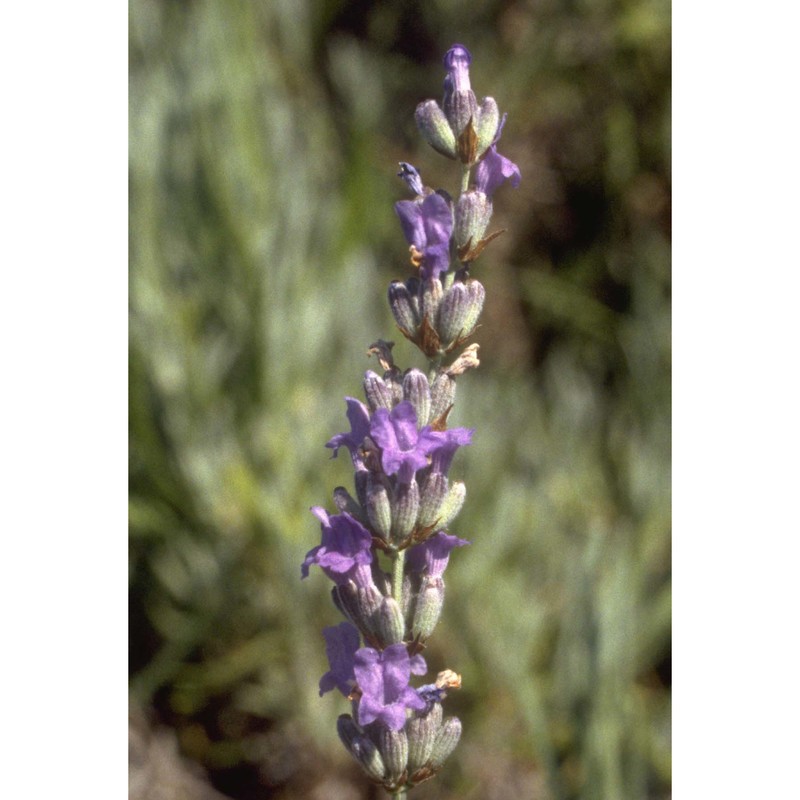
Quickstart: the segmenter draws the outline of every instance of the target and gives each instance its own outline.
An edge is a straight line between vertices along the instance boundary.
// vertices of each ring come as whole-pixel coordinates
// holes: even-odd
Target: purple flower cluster
[[[388,301],[399,329],[428,359],[427,370],[395,366],[391,343],[380,339],[369,348],[381,364],[381,372],[367,370],[362,383],[366,401],[345,397],[349,430],[333,435],[326,444],[335,458],[343,446],[349,452],[354,472],[354,496],[340,486],[333,492],[337,513],[312,507],[321,527],[321,543],[309,551],[300,568],[303,579],[315,564],[332,582],[332,600],[346,621],[323,630],[329,669],[319,681],[320,696],[336,688],[352,702],[352,713],[338,717],[339,738],[367,775],[401,799],[409,788],[435,775],[458,742],[462,725],[456,717],[443,717],[442,703],[447,689],[460,687],[461,677],[449,670],[440,672],[435,683],[414,688],[411,679],[428,671],[420,652],[440,620],[445,594],[444,573],[454,550],[469,543],[448,531],[466,499],[465,484],[450,479],[450,470],[459,449],[471,443],[474,429],[447,426],[455,402],[457,377],[478,365],[478,344],[471,344],[448,364],[446,358],[475,332],[486,290],[468,273],[472,263],[497,234],[484,235],[491,217],[493,193],[507,180],[516,188],[521,180],[519,168],[496,150],[505,121],[492,97],[477,101],[470,83],[471,53],[462,45],[453,45],[444,57],[446,72],[442,105],[431,99],[419,104],[415,115],[420,132],[435,150],[461,163],[461,194],[455,202],[447,191],[426,188],[416,167],[401,161],[399,174],[415,198],[395,203],[415,273],[405,281],[391,282]]]

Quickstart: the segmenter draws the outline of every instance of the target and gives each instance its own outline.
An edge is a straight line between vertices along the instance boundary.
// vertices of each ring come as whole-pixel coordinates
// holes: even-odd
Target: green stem
[[[392,563],[392,595],[398,604],[402,605],[402,594],[404,566],[405,550],[393,551],[391,555]]]
[[[396,800],[406,800],[407,796],[407,792],[405,788],[401,788],[396,792],[391,795]]]
[[[471,169],[471,167],[465,165],[462,172],[461,189],[462,193],[468,190],[469,186],[469,180]]]

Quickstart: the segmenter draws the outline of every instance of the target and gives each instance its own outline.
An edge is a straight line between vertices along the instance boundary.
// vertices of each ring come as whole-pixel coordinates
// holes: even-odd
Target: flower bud
[[[430,709],[413,716],[406,724],[406,730],[408,742],[408,770],[411,775],[427,764],[430,758],[437,735],[441,726],[443,713],[441,703],[432,703]]]
[[[429,383],[425,374],[420,369],[412,368],[405,375],[403,379],[403,399],[409,401],[413,406],[417,416],[417,424],[420,429],[429,423],[431,400],[431,395]]]
[[[394,731],[383,725],[370,725],[368,730],[370,737],[380,752],[385,769],[384,783],[388,785],[396,785],[402,778],[407,768],[409,747],[407,735],[404,730]]]
[[[408,483],[398,482],[395,489],[391,509],[391,533],[392,541],[396,544],[400,544],[406,540],[412,532],[416,523],[420,504],[419,487],[415,477]]]
[[[339,715],[337,722],[337,730],[341,740],[350,754],[359,764],[364,772],[371,778],[379,782],[383,781],[386,774],[386,769],[381,755],[376,745],[357,725],[350,715]]]
[[[448,491],[448,480],[446,476],[438,472],[430,471],[423,480],[420,491],[420,505],[417,520],[418,527],[427,528],[436,525],[440,519],[441,513],[440,509]]]
[[[492,203],[485,193],[472,189],[461,194],[455,206],[454,240],[459,252],[467,252],[476,246],[482,238],[490,221],[493,208]]]
[[[476,97],[472,89],[465,90],[446,91],[443,102],[443,110],[453,132],[457,140],[462,134],[470,121],[474,124],[477,118],[478,108]]]
[[[466,488],[464,482],[456,481],[450,484],[449,490],[439,509],[439,516],[438,527],[445,529],[451,524],[460,511],[464,503],[466,495]]]
[[[430,99],[423,102],[418,105],[415,112],[415,117],[418,128],[424,139],[438,152],[452,159],[456,159],[456,138],[446,116],[435,100]]]
[[[418,637],[423,642],[431,636],[440,617],[444,599],[445,591],[444,580],[440,577],[431,577],[425,576],[422,581],[421,587],[416,600],[415,611],[411,631],[413,637]]]
[[[367,489],[367,485],[370,473],[364,468],[356,470],[354,474],[354,485],[356,492],[356,496],[359,503],[362,507],[366,507]]]
[[[366,483],[366,499],[365,506],[369,522],[373,531],[385,541],[389,541],[392,528],[392,511],[389,493],[382,476],[369,472]]]
[[[383,647],[403,641],[405,633],[405,621],[399,604],[391,597],[384,597],[371,622],[371,626]]]
[[[440,418],[454,404],[456,391],[456,381],[452,376],[445,372],[441,372],[435,379],[431,388],[431,405],[430,418],[431,422]]]
[[[438,278],[435,278],[424,281],[421,299],[420,318],[427,318],[432,325],[436,317],[438,308],[443,296],[443,290],[441,282]]]
[[[478,111],[476,124],[477,148],[476,159],[480,159],[484,152],[495,142],[498,135],[498,129],[500,122],[499,110],[496,101],[491,97],[485,97],[482,101]]]
[[[463,336],[467,336],[471,334],[476,326],[485,301],[485,290],[482,284],[478,281],[473,279],[468,281],[466,284],[469,296],[469,302],[467,306],[467,315],[464,324],[464,332]]]
[[[333,494],[333,499],[334,503],[340,512],[346,512],[352,515],[360,522],[365,523],[364,514],[363,509],[349,493],[345,488],[340,486],[335,488]]]
[[[421,320],[417,299],[412,293],[407,285],[400,281],[393,281],[390,285],[388,291],[388,297],[391,310],[398,327],[407,336],[412,337],[417,329]]]
[[[433,769],[440,768],[455,748],[460,738],[462,728],[460,720],[456,717],[448,717],[444,721],[436,737],[430,758],[430,764]]]
[[[455,282],[445,295],[439,307],[437,329],[443,349],[447,350],[468,336],[473,330],[482,309],[485,297],[485,291],[482,285],[476,280],[471,280],[467,283]]]
[[[380,609],[383,598],[375,588],[358,588],[351,582],[333,587],[332,596],[334,603],[344,616],[352,622],[362,633],[372,636],[376,636],[375,619],[376,615]]]
[[[381,377],[371,370],[369,370],[365,373],[363,386],[368,406],[372,412],[381,407],[391,410],[393,408],[392,397],[392,389]]]

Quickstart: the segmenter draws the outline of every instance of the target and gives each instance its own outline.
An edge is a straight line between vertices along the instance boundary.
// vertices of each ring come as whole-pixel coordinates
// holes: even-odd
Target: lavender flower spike
[[[419,654],[410,659],[406,646],[400,643],[388,646],[381,652],[368,648],[362,648],[355,655],[355,677],[362,694],[358,709],[358,721],[361,726],[377,721],[391,730],[398,731],[404,727],[406,720],[406,709],[421,710],[426,707],[426,702],[409,684],[411,674],[424,674],[427,670],[424,659]]]
[[[388,294],[390,309],[403,336],[428,359],[427,368],[400,369],[390,351],[394,344],[380,340],[368,352],[378,352],[383,374],[367,370],[363,383],[366,404],[352,397],[345,398],[350,430],[331,437],[326,445],[336,457],[341,446],[349,449],[354,469],[355,498],[343,486],[333,490],[338,513],[330,515],[320,506],[311,509],[321,524],[321,543],[308,552],[300,570],[304,579],[315,564],[336,584],[330,592],[335,606],[347,621],[323,630],[330,669],[319,680],[320,695],[337,689],[352,703],[351,714],[340,714],[336,726],[342,743],[367,777],[384,788],[396,800],[407,800],[410,789],[435,776],[460,740],[461,720],[442,711],[447,689],[460,688],[461,676],[446,668],[433,684],[415,688],[410,679],[428,670],[420,653],[440,622],[445,598],[444,574],[453,550],[470,543],[448,531],[465,502],[466,484],[448,476],[457,449],[472,443],[473,428],[446,426],[456,398],[456,379],[478,364],[476,342],[453,360],[451,354],[476,330],[486,294],[483,285],[469,274],[472,263],[501,231],[485,235],[492,215],[492,195],[505,180],[518,187],[521,170],[495,149],[506,119],[491,96],[477,101],[470,79],[471,54],[464,45],[454,44],[443,58],[446,71],[443,101],[425,100],[416,107],[415,118],[422,137],[439,153],[458,163],[456,177],[459,195],[426,186],[414,165],[401,160],[398,174],[414,197],[394,204],[418,276],[391,282]]]

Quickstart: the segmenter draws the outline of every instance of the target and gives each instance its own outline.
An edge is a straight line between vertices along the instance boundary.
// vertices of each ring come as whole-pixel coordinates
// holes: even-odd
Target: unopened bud
[[[442,577],[424,577],[417,598],[411,632],[413,637],[418,637],[423,642],[431,636],[440,617],[445,595],[445,587]]]
[[[415,112],[415,117],[418,128],[424,139],[438,152],[452,159],[456,159],[456,138],[446,116],[435,100],[430,99],[423,102],[418,105]]]
[[[400,483],[396,485],[391,505],[391,533],[392,541],[396,544],[400,544],[406,540],[414,529],[417,519],[420,501],[419,487],[415,477],[408,484]]]
[[[462,728],[460,720],[456,717],[448,717],[444,721],[438,733],[431,752],[430,761],[431,767],[435,769],[441,767],[445,761],[453,751],[458,743],[461,735]]]
[[[388,488],[385,484],[382,476],[369,472],[366,483],[366,500],[365,504],[367,515],[370,525],[375,533],[386,541],[390,538],[392,526],[392,511]]]
[[[460,511],[464,503],[466,495],[466,487],[464,483],[459,481],[451,482],[448,492],[439,509],[439,520],[437,524],[440,528],[445,529],[451,524]]]
[[[345,488],[340,486],[335,488],[333,494],[334,503],[340,512],[346,512],[352,515],[362,524],[366,522],[363,509],[349,493]]]
[[[407,735],[404,730],[394,731],[383,725],[370,726],[369,733],[371,738],[377,746],[386,770],[384,784],[393,785],[399,782],[406,770],[408,762],[409,745]]]
[[[383,379],[373,371],[369,370],[365,373],[363,385],[365,394],[370,411],[374,411],[378,408],[384,408],[391,411],[393,407],[392,400],[392,390]]]
[[[435,526],[441,517],[440,509],[448,491],[448,480],[446,476],[438,472],[430,471],[423,480],[420,490],[420,504],[417,522],[418,526],[425,528]]]
[[[455,282],[445,295],[439,307],[439,311],[437,329],[443,348],[447,350],[468,336],[474,328],[483,306],[485,295],[485,291],[482,285],[476,280],[471,280],[467,283]]]
[[[475,189],[471,189],[461,194],[455,206],[454,217],[455,215],[453,237],[459,253],[466,253],[481,241],[491,219],[493,208],[492,203],[485,193]]]
[[[431,408],[430,417],[431,421],[438,419],[454,404],[456,391],[456,381],[451,375],[449,371],[445,372],[441,372],[435,379],[431,388]]]
[[[429,709],[414,715],[406,724],[406,730],[408,741],[408,765],[409,773],[412,774],[427,764],[433,750],[434,744],[442,722],[443,713],[441,703],[432,703]]]
[[[427,318],[431,325],[435,321],[439,305],[442,300],[443,294],[443,288],[441,282],[438,278],[433,278],[425,281],[423,285],[420,313],[421,318]]]
[[[498,134],[498,127],[500,123],[499,109],[495,100],[491,97],[484,97],[478,110],[477,119],[475,124],[477,139],[477,149],[476,158],[480,159],[483,154],[495,141]]]
[[[383,647],[402,642],[405,634],[405,623],[401,609],[397,601],[390,597],[386,597],[382,600],[371,621],[371,627]]]
[[[419,369],[413,368],[407,371],[403,379],[403,399],[411,403],[416,413],[418,427],[422,427],[428,424],[430,415],[431,393],[427,376]]]
[[[420,321],[420,317],[417,299],[409,290],[405,283],[398,281],[394,281],[389,285],[388,296],[390,308],[399,328],[407,336],[412,337],[418,328]]]
[[[356,760],[367,775],[374,780],[382,782],[386,774],[386,769],[381,755],[376,745],[357,725],[350,715],[340,715],[337,721],[337,730],[341,740],[352,757]]]

